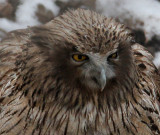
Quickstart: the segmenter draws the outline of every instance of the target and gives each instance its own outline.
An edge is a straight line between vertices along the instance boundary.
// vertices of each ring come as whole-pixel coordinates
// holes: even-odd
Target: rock
[[[96,7],[95,2],[97,0],[70,0],[66,2],[67,1],[57,0],[56,0],[56,4],[60,7],[60,14],[61,14],[67,10],[67,9],[71,9],[84,8],[88,9],[95,10],[95,5]]]
[[[11,4],[7,2],[3,3],[0,3],[0,18],[4,17],[9,18],[12,16],[13,8]]]
[[[53,12],[47,9],[41,4],[40,5],[39,3],[38,8],[36,12],[36,17],[37,15],[38,19],[41,23],[45,23],[51,20],[55,17],[53,13],[51,13]]]

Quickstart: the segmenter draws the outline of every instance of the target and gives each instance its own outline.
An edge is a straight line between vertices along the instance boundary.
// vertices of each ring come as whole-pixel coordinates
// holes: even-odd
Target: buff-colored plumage
[[[160,77],[156,68],[153,64],[151,54],[142,46],[134,42],[131,32],[123,25],[116,22],[115,20],[106,18],[94,12],[86,10],[79,9],[74,11],[70,11],[56,18],[43,26],[24,29],[11,32],[0,44],[0,135],[131,135],[160,135],[160,112],[159,108],[160,98]],[[89,56],[89,59],[83,63],[79,64],[72,60],[71,56],[75,51]],[[118,51],[118,57],[114,59],[110,59],[109,55],[115,51]]]

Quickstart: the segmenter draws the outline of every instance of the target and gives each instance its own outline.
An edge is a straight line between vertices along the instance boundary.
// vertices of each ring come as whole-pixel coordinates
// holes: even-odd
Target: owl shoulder
[[[37,47],[30,42],[30,38],[32,35],[32,30],[29,28],[25,29],[24,29],[12,31],[8,33],[7,34],[0,42],[0,98],[8,96],[12,90],[13,84],[17,82],[16,81],[17,77],[21,74],[21,71],[26,63],[27,59],[25,58],[29,58],[33,54],[37,52]],[[32,61],[27,63],[31,63],[32,65]],[[11,91],[8,91],[9,90]]]
[[[156,66],[154,65],[153,60],[154,57],[152,55],[145,47],[141,45],[136,43],[137,44],[132,45],[132,49],[136,65],[138,69],[142,74],[143,75],[152,79],[158,90],[159,92],[160,90],[160,74]]]

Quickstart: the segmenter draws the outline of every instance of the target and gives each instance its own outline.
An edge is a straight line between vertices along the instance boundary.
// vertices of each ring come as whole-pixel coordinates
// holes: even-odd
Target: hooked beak
[[[96,84],[96,86],[97,84],[101,92],[103,91],[106,85],[106,77],[105,70],[103,68],[97,71],[96,72],[94,75],[93,77],[92,75],[92,79]]]

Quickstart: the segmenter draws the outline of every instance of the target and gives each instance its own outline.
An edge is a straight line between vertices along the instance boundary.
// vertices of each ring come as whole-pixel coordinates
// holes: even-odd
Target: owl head
[[[81,91],[85,91],[100,92],[107,91],[110,87],[123,84],[126,80],[127,77],[132,78],[134,74],[133,65],[133,60],[131,48],[133,41],[132,32],[123,25],[110,18],[107,18],[94,12],[87,10],[80,9],[76,10],[72,10],[67,12],[41,27],[35,27],[34,30],[35,35],[31,38],[33,42],[44,50],[46,56],[48,61],[52,64],[52,72],[55,80],[60,79],[67,88],[69,86],[80,90]]]

